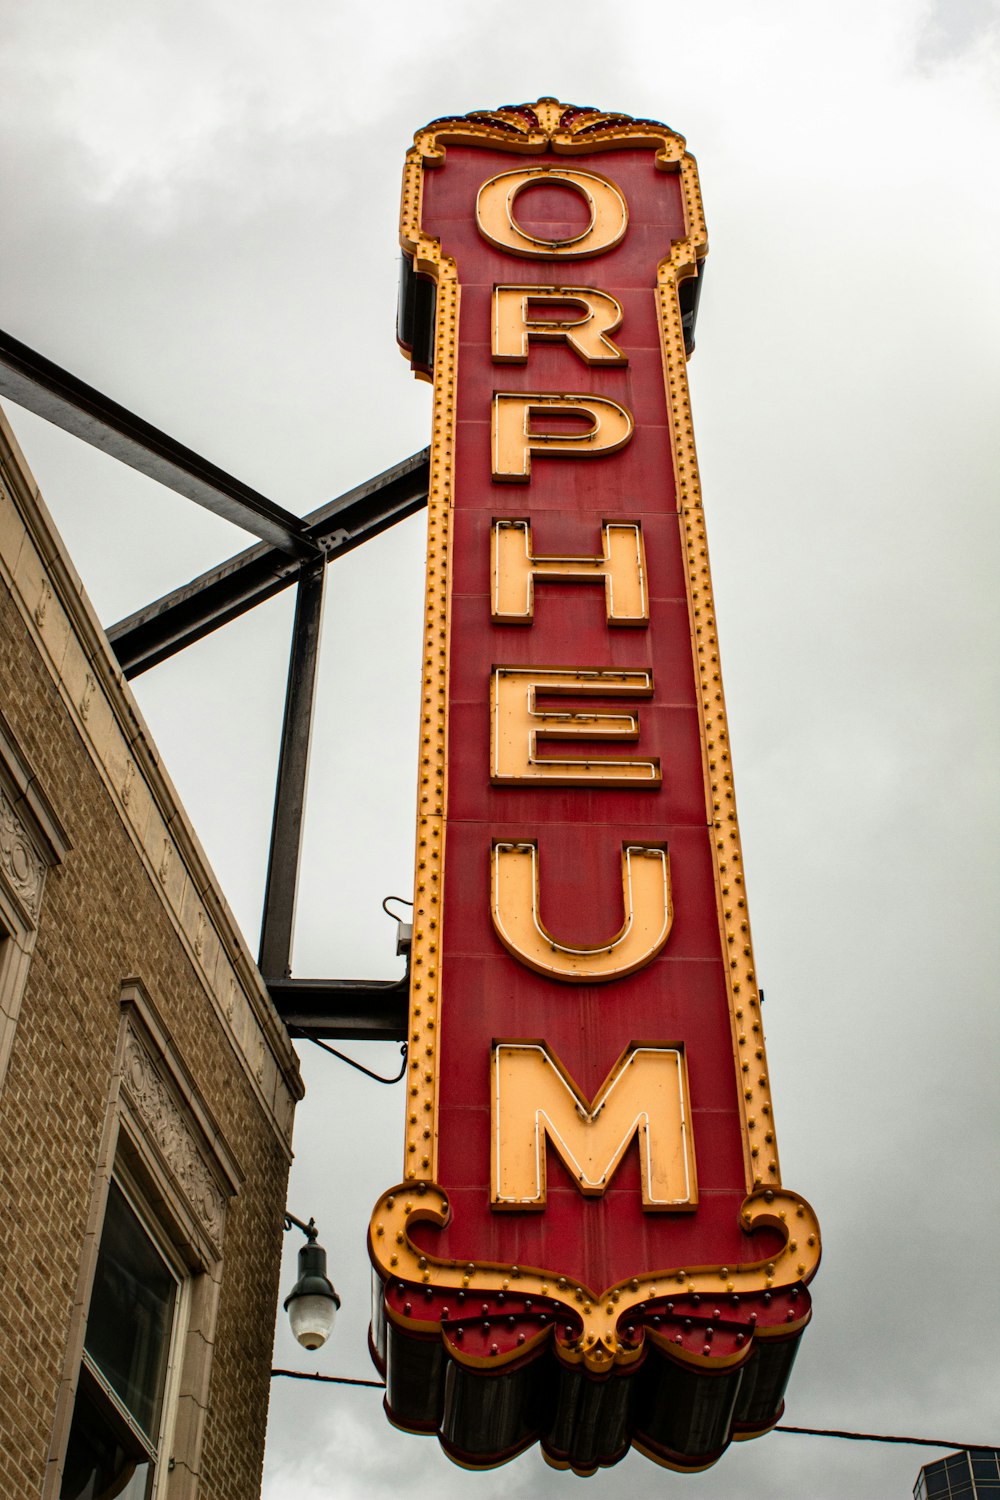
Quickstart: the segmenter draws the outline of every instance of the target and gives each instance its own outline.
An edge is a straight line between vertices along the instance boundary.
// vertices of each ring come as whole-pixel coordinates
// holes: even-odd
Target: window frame
[[[0,878],[0,1089],[3,1085],[11,1053],[36,935],[36,927],[26,920],[18,904],[13,899],[6,881]]]
[[[174,1281],[174,1294],[160,1391],[155,1439],[149,1435],[107,1378],[86,1346],[92,1308],[88,1309],[80,1362],[79,1386],[85,1389],[88,1400],[100,1408],[110,1427],[119,1433],[125,1447],[139,1447],[146,1455],[149,1471],[142,1500],[156,1500],[169,1468],[169,1457],[175,1422],[184,1342],[191,1299],[191,1273],[155,1216],[120,1153],[115,1160],[105,1197],[102,1233],[96,1249],[99,1260],[112,1185],[117,1187],[142,1232]]]
[[[191,1500],[200,1493],[202,1443],[207,1412],[222,1281],[223,1246],[229,1201],[239,1193],[245,1177],[179,1055],[169,1032],[139,979],[128,980],[121,985],[119,1038],[80,1264],[78,1285],[41,1500],[59,1500],[77,1392],[85,1366],[84,1341],[111,1181],[116,1181],[160,1255],[183,1275],[167,1360],[158,1439],[158,1471],[144,1500],[152,1500],[165,1485],[171,1500]],[[193,1158],[197,1162],[198,1192],[193,1196],[187,1179]],[[210,1183],[214,1209],[206,1219],[202,1196]],[[182,1162],[175,1157],[178,1141],[182,1144]]]
[[[52,867],[61,864],[72,847],[61,824],[20,749],[5,716],[0,711],[0,818],[5,836],[0,838],[0,1091],[4,1085],[40,919],[47,873]],[[19,844],[28,870],[18,870],[14,851]]]

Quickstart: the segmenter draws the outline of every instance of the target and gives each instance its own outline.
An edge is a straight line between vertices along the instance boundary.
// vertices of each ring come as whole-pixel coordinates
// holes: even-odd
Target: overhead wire
[[[934,1447],[954,1451],[997,1451],[994,1445],[983,1443],[972,1444],[946,1439],[867,1433],[835,1429],[821,1429],[780,1424],[770,1430],[791,1434],[839,1439]],[[385,1381],[333,1376],[276,1368],[271,1371],[272,1377],[285,1377],[329,1383],[385,1389]]]
[[[840,1439],[933,1447],[971,1452],[980,1451],[996,1451],[995,1445],[981,1443],[971,1444],[935,1438],[865,1433],[846,1430],[809,1428],[780,1424],[771,1430],[796,1435],[805,1435]]]

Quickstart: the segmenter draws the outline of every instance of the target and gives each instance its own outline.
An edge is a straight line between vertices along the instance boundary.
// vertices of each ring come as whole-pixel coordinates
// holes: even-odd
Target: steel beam
[[[296,582],[305,565],[271,546],[255,545],[110,627],[107,634],[127,679],[135,677]],[[429,450],[425,449],[315,510],[303,519],[310,539],[330,562],[426,506],[429,471]]]
[[[306,523],[1,330],[0,331],[0,394],[269,543],[283,554],[300,560],[317,556],[317,545],[307,534]]]
[[[287,1026],[320,1039],[368,1041],[380,1040],[405,1041],[408,1033],[409,978],[405,976],[396,981],[321,980],[287,978],[268,981],[268,989],[279,1015]]]
[[[276,786],[258,965],[264,979],[289,977],[291,970],[291,954],[300,854],[326,570],[322,562],[299,575]]]

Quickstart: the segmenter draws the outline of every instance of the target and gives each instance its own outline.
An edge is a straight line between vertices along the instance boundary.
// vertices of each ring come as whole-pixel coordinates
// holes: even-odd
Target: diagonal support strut
[[[306,523],[0,329],[0,394],[269,543],[283,554],[302,560],[317,556],[318,548],[307,533]]]
[[[107,634],[126,678],[134,678],[293,584],[309,564],[289,557],[273,546],[258,543],[108,628]],[[304,518],[307,534],[329,563],[426,506],[429,472],[429,450],[425,449],[315,510]]]

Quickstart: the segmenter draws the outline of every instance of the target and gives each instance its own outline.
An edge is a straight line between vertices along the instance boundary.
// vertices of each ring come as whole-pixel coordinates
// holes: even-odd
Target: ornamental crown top
[[[632,116],[622,112],[605,112],[592,107],[561,102],[551,96],[542,96],[536,102],[505,105],[495,110],[473,110],[464,115],[450,115],[437,118],[428,124],[424,131],[435,133],[450,126],[476,126],[514,136],[541,136],[549,141],[557,136],[577,138],[618,130],[652,129],[670,136],[677,136],[670,127],[659,121]]]

